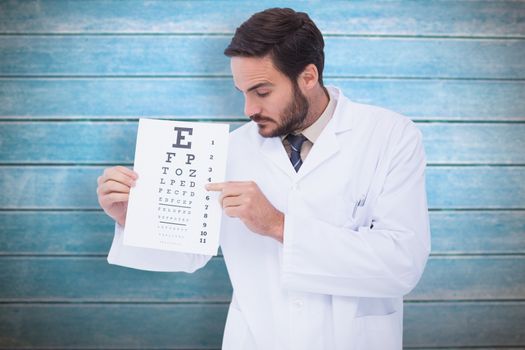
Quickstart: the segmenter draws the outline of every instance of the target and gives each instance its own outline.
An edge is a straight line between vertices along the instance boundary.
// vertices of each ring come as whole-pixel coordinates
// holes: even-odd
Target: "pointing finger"
[[[208,183],[210,184],[206,184],[205,189],[209,191],[221,191],[225,188],[226,184],[227,183]]]

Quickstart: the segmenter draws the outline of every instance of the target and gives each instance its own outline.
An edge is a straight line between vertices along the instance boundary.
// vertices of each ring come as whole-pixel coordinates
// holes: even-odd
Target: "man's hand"
[[[97,181],[98,185],[97,190],[98,202],[106,214],[123,226],[125,225],[126,214],[130,189],[135,184],[135,180],[139,177],[137,173],[129,169],[122,166],[115,166],[117,167],[106,168],[101,176],[98,177]]]
[[[248,181],[246,182],[235,182],[211,183],[206,185],[207,191],[221,191],[220,202],[225,214],[230,217],[237,217],[252,231],[264,235],[272,237],[281,242],[283,241],[284,218],[284,214],[276,209],[267,199],[261,191],[255,182]]]

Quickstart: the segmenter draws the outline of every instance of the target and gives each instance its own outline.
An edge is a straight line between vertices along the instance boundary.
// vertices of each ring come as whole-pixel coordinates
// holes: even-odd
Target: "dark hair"
[[[320,85],[323,86],[322,76],[324,64],[324,41],[321,33],[315,24],[305,12],[297,12],[289,8],[272,8],[254,14],[237,28],[229,46],[225,49],[224,54],[229,57],[241,56],[246,57],[263,57],[269,54],[276,68],[288,77],[295,84],[298,77],[308,64],[314,64],[318,71]]]

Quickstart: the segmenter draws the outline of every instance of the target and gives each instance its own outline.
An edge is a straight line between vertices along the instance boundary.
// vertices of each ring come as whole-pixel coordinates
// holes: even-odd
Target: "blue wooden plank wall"
[[[137,119],[141,116],[190,120],[218,120],[230,122],[233,129],[247,120],[242,115],[242,96],[236,92],[231,81],[228,59],[221,54],[236,26],[254,12],[273,6],[288,6],[310,13],[326,37],[326,82],[340,86],[354,100],[388,107],[412,117],[423,132],[428,159],[428,186],[433,252],[419,286],[406,298],[404,343],[406,349],[525,349],[525,1],[390,1],[386,2],[286,1],[57,1],[0,1],[0,349],[81,349],[104,348],[135,349],[219,349],[231,288],[221,255],[195,274],[152,273],[107,265],[106,257],[113,234],[113,223],[99,209],[96,198],[96,178],[105,167],[117,164],[132,166]]]

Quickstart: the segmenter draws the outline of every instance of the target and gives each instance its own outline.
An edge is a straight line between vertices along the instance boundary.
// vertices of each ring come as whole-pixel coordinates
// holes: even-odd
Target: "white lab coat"
[[[403,296],[412,290],[423,272],[430,250],[430,237],[424,175],[425,163],[421,133],[409,119],[386,109],[350,102],[337,88],[329,88],[331,96],[338,100],[334,115],[314,145],[298,173],[294,171],[279,137],[266,139],[259,135],[256,124],[249,123],[231,133],[227,173],[228,180],[253,180],[276,208],[285,213],[284,242],[280,243],[273,239],[250,232],[239,219],[224,217],[221,229],[221,247],[234,291],[228,314],[223,342],[223,350],[321,350],[393,350],[402,348]],[[163,271],[193,271],[205,265],[210,256],[166,252],[122,246],[122,228],[116,225],[116,233],[108,258],[110,263],[141,269]]]

